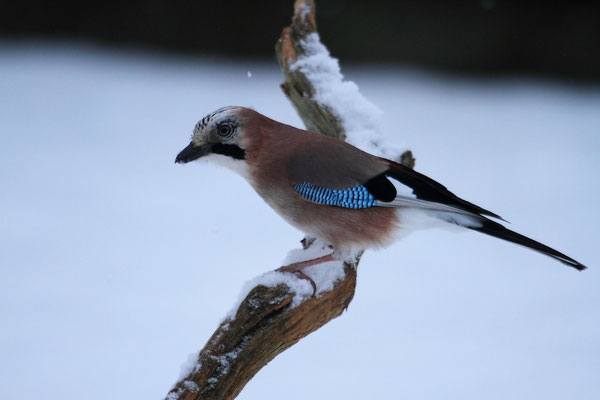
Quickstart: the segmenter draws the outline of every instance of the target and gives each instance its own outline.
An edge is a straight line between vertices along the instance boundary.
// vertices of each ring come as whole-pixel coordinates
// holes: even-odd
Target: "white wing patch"
[[[389,181],[393,184],[396,189],[397,193],[397,196],[412,198],[417,198],[415,194],[413,193],[413,189],[410,187],[402,183],[397,180],[390,177],[388,177]]]
[[[430,221],[427,224],[422,221],[416,225],[427,225],[433,223],[433,220],[441,221],[452,224],[467,227],[478,227],[482,226],[482,217],[478,215],[453,206],[435,202],[419,199],[415,195],[412,188],[392,178],[390,180],[398,192],[394,201],[388,202],[377,201],[376,206],[383,207],[389,207],[411,209],[415,211],[414,215],[406,220],[414,221],[420,218],[414,218],[414,216],[419,215]]]

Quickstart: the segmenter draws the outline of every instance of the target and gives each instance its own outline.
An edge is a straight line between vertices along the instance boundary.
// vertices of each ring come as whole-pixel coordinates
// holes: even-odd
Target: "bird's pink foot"
[[[302,270],[308,267],[336,260],[333,256],[333,253],[325,256],[290,264],[279,268],[275,271],[284,272],[289,272],[294,274],[301,279],[308,280],[311,285],[313,289],[313,297],[316,293],[317,288],[314,280],[304,273]]]

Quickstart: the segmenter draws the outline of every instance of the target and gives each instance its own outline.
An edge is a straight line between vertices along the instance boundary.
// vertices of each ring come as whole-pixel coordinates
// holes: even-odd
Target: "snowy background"
[[[227,104],[249,106],[277,120],[301,127],[300,120],[279,89],[280,73],[277,63],[248,63],[203,59],[165,58],[70,45],[4,44],[0,46],[0,262],[0,399],[161,399],[171,387],[187,357],[202,346],[235,301],[245,281],[277,267],[302,236],[273,213],[240,177],[212,165],[174,165],[175,154],[187,145],[194,124],[207,113]],[[412,149],[417,159],[417,169],[439,181],[461,197],[503,215],[516,230],[548,244],[591,267],[581,274],[547,257],[476,233],[418,232],[382,251],[364,254],[355,297],[347,312],[276,358],[248,384],[239,399],[374,398],[440,399],[596,399],[600,397],[600,258],[597,251],[600,156],[600,89],[527,79],[481,80],[458,79],[403,69],[343,66],[345,74],[359,85],[363,94],[384,111],[383,127],[388,142]]]

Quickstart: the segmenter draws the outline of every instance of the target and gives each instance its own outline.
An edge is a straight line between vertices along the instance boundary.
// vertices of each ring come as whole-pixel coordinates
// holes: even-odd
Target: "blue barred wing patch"
[[[295,190],[299,193],[301,197],[314,203],[337,206],[346,208],[357,209],[367,208],[376,206],[377,202],[364,186],[358,185],[354,187],[346,189],[338,190],[320,187],[306,182],[304,182],[293,186]]]

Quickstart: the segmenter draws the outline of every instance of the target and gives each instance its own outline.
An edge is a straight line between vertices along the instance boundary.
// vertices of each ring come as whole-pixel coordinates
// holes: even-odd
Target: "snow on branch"
[[[311,284],[292,275],[275,271],[268,272],[249,281],[242,290],[240,299],[228,314],[201,351],[183,366],[179,381],[167,395],[165,400],[218,399],[234,399],[251,378],[265,365],[280,353],[342,313],[348,306],[353,296],[356,283],[356,266],[339,262],[329,262],[307,268],[304,272],[313,279],[317,287],[315,296]],[[329,247],[324,242],[303,240],[304,249],[292,250],[285,262],[292,263],[330,253]]]
[[[356,263],[329,262],[308,268],[304,271],[316,284],[315,296],[310,284],[288,273],[272,271],[250,280],[242,290],[240,298],[203,348],[183,369],[180,379],[166,396],[166,400],[219,399],[233,399],[262,367],[279,354],[342,313],[353,299],[356,283]],[[284,28],[275,47],[284,77],[282,88],[308,129],[347,141],[367,151],[400,161],[412,167],[415,161],[409,151],[403,153],[388,145],[383,146],[379,126],[382,112],[362,96],[354,82],[345,81],[336,59],[332,58],[316,32],[314,0],[296,0],[291,26]],[[314,258],[332,252],[328,245],[312,238],[302,240],[303,249],[291,251],[283,265]]]
[[[276,46],[276,50],[285,79],[282,89],[297,110],[307,129],[344,140],[368,152],[398,161],[410,167],[414,167],[414,160],[410,151],[404,151],[398,147],[384,142],[381,132],[381,120],[383,112],[361,94],[358,87],[354,82],[346,80],[341,72],[338,60],[332,57],[316,31],[314,1],[310,0],[296,1],[292,26],[284,28],[281,37]]]

